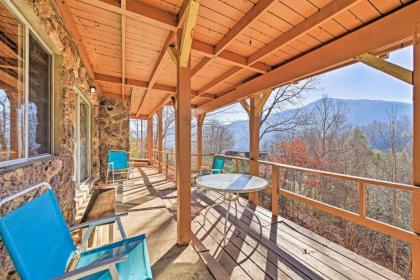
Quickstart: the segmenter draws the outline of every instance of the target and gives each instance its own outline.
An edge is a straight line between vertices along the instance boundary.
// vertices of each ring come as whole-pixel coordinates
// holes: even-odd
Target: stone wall
[[[105,180],[107,165],[107,154],[109,150],[124,150],[129,151],[129,142],[130,124],[129,113],[130,99],[121,100],[105,98],[101,98],[99,107],[98,126],[100,132],[99,139],[100,174],[101,180]]]
[[[74,200],[75,192],[74,182],[71,180],[72,176],[71,169],[72,159],[60,156],[34,160],[26,163],[0,170],[0,197],[5,197],[16,193],[36,184],[43,182],[49,182],[51,185],[59,202],[64,215],[67,221],[73,221],[75,204]],[[17,278],[17,276],[14,272],[14,267],[2,242],[0,242],[0,279]],[[5,215],[38,193],[33,192],[28,195],[15,200],[2,206],[0,210],[0,216]]]
[[[83,95],[89,99],[92,105],[92,135],[93,139],[92,152],[92,173],[97,179],[99,171],[99,135],[98,126],[95,122],[99,116],[98,99],[96,95],[90,95],[89,90],[92,80],[87,73],[86,69],[81,60],[77,46],[73,40],[55,6],[54,1],[46,0],[11,0],[54,53],[54,140],[54,156],[33,160],[20,165],[11,166],[0,170],[0,198],[19,192],[34,184],[45,181],[50,182],[57,196],[64,215],[68,223],[72,225],[76,209],[74,201],[76,186],[73,180],[74,168],[74,146],[76,123],[76,94],[74,89],[75,85],[82,91]],[[2,242],[0,242],[0,279],[18,278]],[[21,201],[17,200],[0,211],[4,214],[20,205]]]

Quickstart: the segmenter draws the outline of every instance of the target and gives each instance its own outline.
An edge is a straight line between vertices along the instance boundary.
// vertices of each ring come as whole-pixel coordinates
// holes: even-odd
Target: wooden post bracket
[[[193,35],[192,37],[193,28],[195,27],[198,16],[199,3],[198,0],[191,0],[187,8],[185,21],[184,23],[181,40],[179,57],[180,61],[180,66],[185,68],[188,64],[188,61],[190,57],[191,47],[192,47]]]
[[[356,55],[356,60],[376,69],[380,71],[390,75],[407,83],[413,85],[413,71],[409,70],[405,68],[395,64],[387,61],[379,57],[367,53],[357,56]]]

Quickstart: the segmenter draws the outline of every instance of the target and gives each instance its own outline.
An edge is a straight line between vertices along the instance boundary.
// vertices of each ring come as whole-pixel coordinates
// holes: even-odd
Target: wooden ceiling
[[[370,25],[387,33],[382,19],[394,17],[397,22],[396,14],[405,10],[412,16],[402,24],[409,24],[419,17],[419,2],[407,0],[200,0],[198,18],[194,29],[191,56],[192,80],[191,102],[197,113],[203,113],[234,102],[262,90],[296,80],[349,63],[348,57],[341,57],[340,41],[351,35],[356,37],[349,43],[364,45],[366,40],[357,41],[358,34],[365,31]],[[119,98],[132,98],[130,113],[134,117],[146,117],[168,102],[176,89],[176,69],[171,50],[176,42],[176,31],[182,27],[185,10],[190,0],[59,0],[63,16],[70,28],[91,67],[97,84],[104,95]],[[306,60],[301,65],[311,65],[313,70],[294,74],[288,72],[287,79],[279,79],[280,69],[287,66],[337,42],[339,46],[328,50],[330,56],[335,56],[331,63],[324,65],[318,61]],[[405,33],[398,31],[390,37],[377,32],[374,37],[386,37],[373,44],[359,49],[378,54],[410,43]],[[360,54],[344,51],[353,57]]]

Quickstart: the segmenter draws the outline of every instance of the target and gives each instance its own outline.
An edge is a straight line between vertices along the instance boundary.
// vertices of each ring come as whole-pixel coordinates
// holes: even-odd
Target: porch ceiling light
[[[92,87],[91,85],[90,90],[91,95],[97,94],[96,93],[96,89],[93,85]]]

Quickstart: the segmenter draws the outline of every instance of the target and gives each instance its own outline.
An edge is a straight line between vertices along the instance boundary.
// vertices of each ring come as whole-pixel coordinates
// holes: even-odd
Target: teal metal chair
[[[115,175],[122,175],[126,174],[128,180],[130,176],[130,175],[134,169],[133,164],[132,162],[129,162],[129,153],[123,150],[112,150],[108,152],[108,166],[106,178],[106,182],[109,183],[108,179],[110,174],[112,177],[112,183],[116,182],[115,181]]]
[[[199,177],[202,176],[213,174],[218,174],[222,173],[224,167],[225,161],[225,157],[224,157],[220,155],[215,155],[213,161],[211,168],[210,168],[206,166],[201,166],[200,168],[200,172],[198,175]]]
[[[66,224],[50,185],[46,183],[42,183],[24,191],[0,201],[0,207],[12,200],[42,187],[48,188],[45,192],[9,213],[0,218],[0,235],[21,279],[39,280],[52,279],[82,279],[91,280],[126,279],[135,280],[152,279],[152,275],[149,260],[146,242],[146,238],[144,234],[130,238],[126,237],[121,221],[121,215],[88,222],[69,228]],[[86,251],[86,245],[94,228],[99,225],[107,224],[117,222],[122,237],[121,241]],[[76,247],[69,232],[82,228],[87,228],[86,234],[83,238],[80,246]]]

